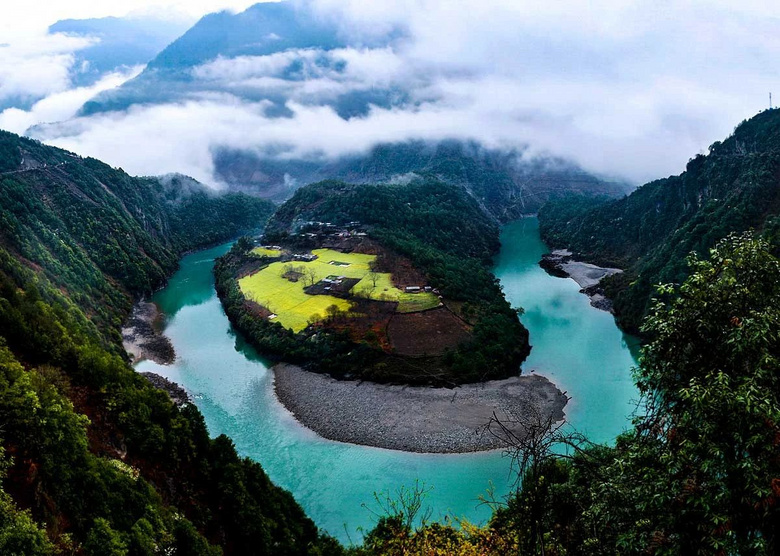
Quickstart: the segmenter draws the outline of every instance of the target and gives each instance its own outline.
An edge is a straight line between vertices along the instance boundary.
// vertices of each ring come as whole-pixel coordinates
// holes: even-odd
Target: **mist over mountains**
[[[77,152],[104,159],[134,174],[155,175],[180,171],[216,188],[233,187],[274,198],[315,177],[334,177],[332,170],[355,164],[372,167],[378,146],[425,144],[430,151],[457,141],[503,155],[514,152],[514,166],[559,166],[563,160],[577,172],[612,181],[638,183],[677,171],[690,156],[730,131],[732,124],[759,109],[777,73],[767,61],[780,52],[772,33],[774,17],[760,8],[729,15],[730,25],[722,26],[724,6],[691,4],[663,9],[648,4],[625,10],[607,6],[531,9],[522,2],[465,2],[455,6],[435,1],[366,4],[323,0],[293,0],[289,2],[255,4],[241,13],[221,12],[207,15],[164,48],[156,25],[128,31],[122,20],[105,20],[102,24],[66,22],[52,26],[52,31],[77,30],[96,43],[73,50],[73,57],[91,57],[90,68],[108,67],[121,61],[115,44],[128,34],[122,56],[144,56],[135,40],[145,33],[157,41],[143,71],[104,77],[68,103],[68,110],[34,110],[0,115],[1,126]],[[404,162],[388,176],[411,170]],[[421,172],[430,164],[419,161],[412,170]],[[744,51],[759,52],[746,65]],[[353,171],[347,179],[372,180]],[[701,39],[691,48],[691,30]],[[522,176],[536,171],[529,167],[518,172]],[[111,55],[90,54],[96,47]]]
[[[189,22],[151,16],[122,17],[62,20],[50,25],[42,37],[33,36],[0,46],[0,129],[23,133],[36,124],[63,121],[74,117],[84,103],[102,91],[120,86],[123,82],[141,72],[147,62],[168,44],[187,29]]]
[[[58,21],[49,27],[48,34],[63,34],[70,37],[81,37],[91,40],[90,45],[75,52],[72,76],[72,83],[78,87],[92,85],[107,73],[115,72],[122,68],[132,68],[136,66],[143,66],[152,59],[170,43],[186,31],[189,26],[188,22],[182,21],[157,19],[152,17],[106,17],[80,20],[74,19]]]

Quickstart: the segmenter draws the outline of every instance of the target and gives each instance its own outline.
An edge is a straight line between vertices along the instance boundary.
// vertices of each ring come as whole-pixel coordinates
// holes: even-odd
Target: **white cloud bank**
[[[39,99],[50,94],[65,91],[70,87],[70,71],[73,64],[75,52],[92,44],[94,40],[87,38],[66,36],[61,34],[47,35],[41,34],[18,39],[13,42],[0,45],[0,104],[7,100],[16,98],[24,100]]]
[[[308,4],[323,17],[338,21],[346,34],[360,39],[396,26],[405,29],[407,37],[383,49],[351,48],[325,54],[316,50],[228,60],[220,58],[193,71],[203,83],[218,84],[225,93],[163,106],[136,106],[125,113],[103,114],[39,128],[36,136],[80,153],[96,156],[138,175],[180,171],[214,184],[212,152],[221,147],[255,150],[281,149],[285,156],[331,157],[364,150],[379,142],[412,139],[474,138],[490,146],[530,146],[532,151],[569,157],[591,171],[626,177],[638,182],[681,171],[687,159],[729,133],[738,122],[767,106],[767,93],[775,87],[780,99],[780,6],[758,2],[738,7],[729,3],[595,1],[586,4],[508,0],[404,0],[373,2],[354,0],[314,0]],[[365,91],[375,87],[402,87],[410,94],[410,103],[395,109],[373,108],[366,116],[345,120],[319,103],[350,91]],[[243,90],[283,90],[293,115],[287,119],[266,117],[266,103],[241,100]],[[291,80],[281,75],[292,58],[302,59],[303,79]],[[316,62],[320,55],[343,61],[343,72]]]
[[[83,105],[97,94],[103,91],[117,87],[129,79],[139,74],[144,66],[140,66],[122,71],[113,72],[102,77],[93,85],[86,87],[80,87],[52,92],[37,102],[28,110],[12,107],[6,109],[0,113],[0,129],[22,134],[30,128],[36,125],[48,122],[59,122],[73,118]]]

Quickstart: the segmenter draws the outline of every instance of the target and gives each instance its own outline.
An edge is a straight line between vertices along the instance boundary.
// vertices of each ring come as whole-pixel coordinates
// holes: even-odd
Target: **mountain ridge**
[[[700,154],[690,160],[683,174],[649,182],[624,198],[611,201],[576,198],[561,199],[545,207],[539,214],[543,238],[552,246],[570,248],[580,257],[597,263],[626,269],[626,273],[608,278],[602,283],[608,295],[614,299],[618,322],[627,329],[636,332],[642,319],[649,310],[656,283],[663,282],[681,283],[687,275],[686,257],[691,250],[704,257],[715,243],[730,233],[756,229],[778,246],[780,237],[780,110],[769,110],[760,113],[736,127],[732,135],[711,145],[707,155]]]

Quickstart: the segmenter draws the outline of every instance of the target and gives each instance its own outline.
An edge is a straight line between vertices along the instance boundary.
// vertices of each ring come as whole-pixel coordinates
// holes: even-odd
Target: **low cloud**
[[[22,134],[32,127],[43,123],[64,121],[73,118],[84,104],[100,92],[117,87],[129,79],[139,74],[144,66],[140,66],[122,71],[114,72],[104,76],[93,85],[88,87],[81,87],[52,93],[41,100],[35,102],[29,110],[12,107],[0,112],[0,129]]]
[[[221,148],[253,151],[264,156],[328,158],[365,151],[377,143],[413,139],[475,139],[490,147],[527,148],[528,155],[547,154],[570,158],[591,171],[628,178],[638,183],[683,170],[686,160],[729,133],[738,122],[765,107],[767,94],[780,80],[780,44],[778,8],[758,2],[737,8],[725,3],[592,2],[584,6],[515,1],[484,1],[404,0],[393,2],[315,0],[302,5],[337,23],[354,44],[396,28],[403,32],[386,48],[346,48],[325,52],[316,49],[292,51],[258,57],[218,58],[193,70],[192,75],[202,94],[181,102],[155,106],[135,106],[123,113],[102,114],[35,129],[35,136],[67,148],[104,159],[135,174],[156,174],[180,171],[217,186],[211,154]],[[403,98],[389,107],[375,106],[359,117],[341,118],[329,104],[340,95],[378,89],[403,91]],[[254,102],[258,94],[281,94],[287,99],[288,117],[269,117],[267,101]]]
[[[422,93],[428,85],[423,73],[414,71],[407,61],[390,47],[378,48],[340,48],[327,51],[320,49],[292,49],[264,56],[240,56],[233,58],[219,58],[190,70],[196,86],[202,90],[229,92],[239,97],[282,96],[288,101],[297,104],[320,105],[332,103],[343,95],[395,89],[402,89],[412,95]]]
[[[71,87],[70,73],[75,60],[74,53],[94,43],[94,39],[53,34],[55,35],[42,35],[16,39],[12,43],[0,45],[0,106],[11,101],[26,103],[38,100],[51,94],[65,91]]]

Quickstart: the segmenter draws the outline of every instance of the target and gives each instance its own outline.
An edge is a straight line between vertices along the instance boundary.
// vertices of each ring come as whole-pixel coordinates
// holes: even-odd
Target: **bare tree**
[[[317,281],[317,273],[313,267],[309,266],[309,267],[305,268],[303,272],[303,280],[305,286],[313,286]]]
[[[426,500],[433,487],[427,487],[424,482],[416,481],[413,487],[402,486],[395,491],[374,492],[376,510],[365,503],[361,506],[368,510],[377,521],[377,527],[385,530],[386,536],[381,534],[373,541],[380,541],[374,545],[369,535],[368,544],[381,553],[400,554],[410,554],[411,545],[414,534],[427,526],[432,515],[432,508],[426,505]]]
[[[586,437],[569,426],[565,419],[558,419],[551,411],[546,411],[533,403],[518,409],[506,411],[501,417],[495,411],[483,431],[493,436],[504,449],[505,455],[511,458],[515,478],[516,496],[523,495],[527,503],[530,520],[530,550],[544,556],[544,533],[541,521],[547,510],[545,492],[542,483],[545,468],[554,458],[570,458],[590,444]],[[504,505],[494,499],[486,502],[492,505]]]

